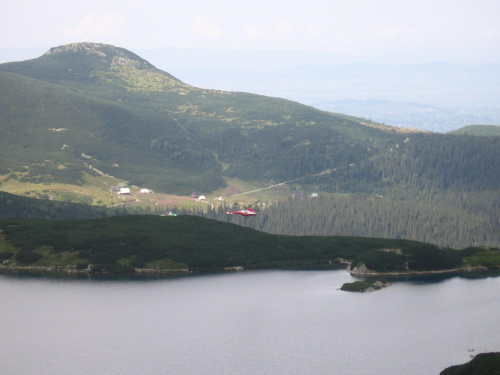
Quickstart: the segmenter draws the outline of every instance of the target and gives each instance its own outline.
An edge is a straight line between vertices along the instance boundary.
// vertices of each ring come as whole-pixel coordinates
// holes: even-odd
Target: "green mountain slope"
[[[500,126],[496,125],[470,125],[448,132],[447,134],[461,135],[482,136],[500,136]]]
[[[26,181],[51,182],[56,181],[77,184],[81,181],[82,171],[91,171],[90,166],[106,174],[115,175],[139,185],[146,182],[155,187],[175,186],[180,181],[184,185],[196,174],[203,175],[207,182],[204,188],[211,189],[223,183],[220,177],[220,165],[209,151],[202,149],[174,120],[116,103],[112,103],[58,86],[12,74],[0,73],[0,85],[10,90],[2,90],[0,104],[2,172],[12,171],[27,172]],[[175,147],[175,155],[168,155],[159,147],[154,147],[155,139],[181,140]]]
[[[24,172],[23,167],[35,164],[41,169],[36,175],[51,175],[56,167],[64,164],[65,176],[75,182],[80,180],[84,162],[105,173],[125,179],[136,185],[147,184],[155,189],[185,194],[193,189],[212,191],[224,185],[222,176],[237,177],[244,180],[265,180],[280,181],[320,173],[333,167],[349,165],[371,157],[387,147],[403,141],[405,135],[393,128],[363,124],[363,120],[324,112],[286,100],[249,94],[198,89],[185,84],[126,50],[110,46],[90,43],[81,43],[51,49],[40,58],[1,65],[2,140],[10,149],[2,148],[6,162],[2,163],[2,172],[9,170]],[[35,179],[34,172],[24,178]]]

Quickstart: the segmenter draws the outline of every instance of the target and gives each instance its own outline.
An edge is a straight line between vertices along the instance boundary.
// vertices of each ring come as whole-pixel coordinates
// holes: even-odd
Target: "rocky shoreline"
[[[347,270],[352,276],[365,277],[374,277],[397,276],[426,275],[441,274],[463,272],[486,271],[489,269],[483,266],[473,267],[464,267],[452,269],[440,270],[434,270],[420,271],[410,270],[398,272],[380,272],[369,270],[363,263],[359,266],[352,269],[348,265]]]
[[[491,270],[483,266],[473,267],[466,267],[443,270],[437,270],[419,271],[409,270],[401,272],[379,272],[370,270],[363,264],[352,269],[350,268],[350,264],[347,264],[347,270],[352,276],[366,278],[364,279],[387,277],[411,276],[420,275],[447,274],[473,272],[482,272]],[[90,265],[85,269],[77,269],[76,266],[57,266],[32,266],[10,265],[0,264],[0,271],[18,271],[37,272],[58,273],[79,274],[102,273],[110,273],[105,271],[101,272],[92,272],[92,266]],[[143,274],[187,274],[192,273],[192,270],[185,268],[135,268],[134,273],[138,275]],[[228,267],[223,269],[224,272],[239,272],[244,271],[244,267]]]
[[[89,274],[93,272],[91,267],[84,269],[78,269],[74,266],[18,266],[20,265],[10,266],[0,265],[0,271],[17,271],[38,272],[57,273],[80,274]],[[187,274],[191,272],[188,268],[177,269],[157,268],[135,268],[135,274]],[[96,272],[99,273],[108,273],[106,272]]]

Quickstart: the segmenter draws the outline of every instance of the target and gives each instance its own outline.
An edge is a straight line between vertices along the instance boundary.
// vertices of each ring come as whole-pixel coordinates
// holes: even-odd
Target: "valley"
[[[250,204],[256,201],[276,201],[285,196],[291,196],[292,192],[285,182],[262,187],[253,183],[236,179],[227,179],[227,187],[206,194],[194,188],[194,192],[198,191],[200,195],[204,195],[206,199],[193,199],[187,190],[185,195],[170,194],[152,191],[146,187],[130,186],[130,193],[123,195],[118,194],[119,187],[129,186],[127,182],[110,176],[93,176],[88,174],[84,175],[84,184],[77,186],[71,184],[57,183],[41,183],[20,182],[19,179],[24,173],[16,173],[14,178],[12,174],[0,176],[0,183],[1,191],[30,198],[55,201],[79,203],[97,206],[115,207],[119,206],[133,209],[137,207],[145,210],[162,212],[180,208],[190,208],[208,206],[214,208],[224,205],[231,205],[235,203]]]

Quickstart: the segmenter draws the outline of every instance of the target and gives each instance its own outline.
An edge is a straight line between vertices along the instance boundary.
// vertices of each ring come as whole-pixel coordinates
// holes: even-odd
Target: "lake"
[[[372,293],[351,293],[338,290],[343,283],[355,280],[344,270],[330,271],[267,271],[147,280],[116,280],[76,278],[50,278],[0,274],[0,366],[2,374],[192,374],[416,374],[437,374],[448,366],[469,361],[471,354],[500,350],[500,277],[473,279],[455,277],[430,281],[426,279],[394,282],[392,286]]]

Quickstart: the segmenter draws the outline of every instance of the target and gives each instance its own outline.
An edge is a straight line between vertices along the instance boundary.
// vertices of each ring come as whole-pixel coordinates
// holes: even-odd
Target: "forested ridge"
[[[500,250],[481,247],[468,248],[461,251],[410,240],[344,236],[296,236],[268,234],[240,226],[188,215],[162,217],[151,215],[126,215],[106,218],[63,220],[34,219],[18,218],[0,220],[0,251],[1,269],[17,269],[27,266],[43,267],[68,271],[85,270],[89,272],[133,273],[140,269],[187,271],[220,271],[228,267],[242,267],[246,269],[285,268],[336,268],[352,260],[352,272],[366,265],[371,272],[418,272],[451,271],[471,269],[496,270],[500,264]]]
[[[397,201],[380,197],[357,195],[347,195],[335,197],[323,196],[316,198],[293,199],[289,198],[274,204],[258,206],[259,214],[255,217],[246,219],[227,216],[222,209],[204,211],[180,210],[224,221],[231,221],[263,231],[278,234],[315,235],[339,235],[387,238],[400,238],[423,241],[443,246],[462,248],[469,246],[487,246],[500,247],[500,223],[498,214],[500,207],[497,192],[485,192],[481,193],[449,193],[438,196],[432,201]]]
[[[344,166],[306,181],[299,181],[289,184],[301,194],[270,204],[261,204],[261,213],[256,217],[248,220],[232,219],[256,229],[272,233],[308,235],[346,235],[410,239],[459,248],[470,246],[500,246],[500,137],[441,136],[418,134],[374,157],[358,164]],[[206,213],[198,213],[221,220],[228,220],[221,211],[213,210]],[[317,198],[311,198],[311,192],[328,192],[332,194],[320,193]]]
[[[334,267],[339,265],[337,258],[354,258],[371,248],[400,247],[417,244],[417,242],[402,240],[333,237],[293,236],[280,236],[264,233],[232,224],[191,216],[163,217],[147,215],[128,215],[108,218],[68,220],[24,219],[19,218],[0,220],[0,259],[8,260],[6,268],[21,265],[56,266],[61,265],[83,269],[92,264],[95,270],[105,269],[112,272],[134,272],[134,268],[148,268],[165,267],[175,269],[186,268],[198,270],[221,270],[225,267],[241,266],[247,268]]]
[[[427,199],[432,193],[440,191],[473,192],[491,190],[497,190],[500,185],[500,157],[500,137],[482,137],[443,135],[435,134],[415,134],[407,137],[404,141],[389,146],[374,155],[348,167],[340,165],[334,173],[321,175],[309,180],[311,184],[316,184],[320,190],[335,192],[372,192],[410,197],[416,195]]]

